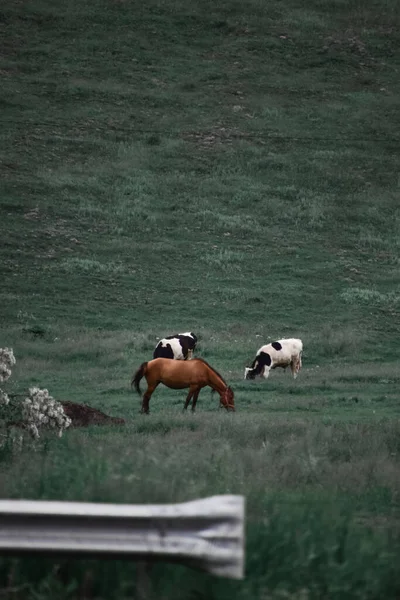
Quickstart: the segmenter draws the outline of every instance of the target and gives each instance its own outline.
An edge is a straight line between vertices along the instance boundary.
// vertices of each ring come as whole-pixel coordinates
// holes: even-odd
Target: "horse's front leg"
[[[189,388],[189,392],[186,399],[185,403],[184,408],[183,410],[187,410],[188,406],[193,395],[195,391],[193,388]]]
[[[192,406],[192,412],[195,412],[195,409],[197,401],[200,391],[201,388],[198,388],[194,393],[193,397]]]

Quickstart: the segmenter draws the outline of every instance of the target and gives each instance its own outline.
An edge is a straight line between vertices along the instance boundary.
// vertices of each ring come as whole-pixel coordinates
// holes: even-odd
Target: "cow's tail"
[[[133,376],[131,382],[131,387],[133,387],[134,386],[138,394],[141,395],[140,385],[139,385],[141,380],[144,376],[145,375],[146,367],[148,363],[144,361],[139,368]]]

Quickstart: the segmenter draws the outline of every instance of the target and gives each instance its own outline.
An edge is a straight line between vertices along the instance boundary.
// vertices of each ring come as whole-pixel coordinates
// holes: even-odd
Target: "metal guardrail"
[[[138,505],[19,500],[0,500],[0,552],[11,554],[29,553],[64,554],[123,557],[146,561],[159,560],[178,562],[224,577],[239,579],[244,577],[244,496],[222,495],[179,504],[153,505]]]

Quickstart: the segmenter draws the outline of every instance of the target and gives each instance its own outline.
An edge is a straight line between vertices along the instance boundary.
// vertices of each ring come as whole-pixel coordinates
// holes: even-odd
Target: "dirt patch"
[[[86,427],[90,425],[124,425],[126,421],[122,418],[112,417],[99,410],[83,404],[79,404],[69,401],[61,401],[65,413],[72,421],[70,427]],[[26,424],[22,421],[11,421],[7,423],[7,427],[13,426],[16,427],[26,428]]]
[[[111,424],[118,425],[125,424],[125,420],[122,418],[113,417],[109,416],[97,409],[95,409],[86,405],[74,403],[70,401],[61,401],[65,413],[72,421],[71,427],[86,427],[90,425],[102,425]]]

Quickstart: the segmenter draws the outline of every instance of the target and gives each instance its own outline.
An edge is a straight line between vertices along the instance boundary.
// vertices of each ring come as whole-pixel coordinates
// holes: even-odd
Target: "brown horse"
[[[195,411],[196,404],[200,391],[203,387],[208,386],[219,393],[221,404],[228,410],[234,411],[234,394],[231,388],[227,384],[219,373],[203,360],[198,358],[187,361],[180,361],[163,358],[158,358],[147,362],[143,363],[132,378],[131,385],[134,386],[139,395],[141,394],[139,383],[144,376],[147,382],[147,389],[143,396],[142,407],[141,413],[149,414],[149,403],[151,396],[158,385],[162,383],[168,387],[174,389],[179,389],[190,388],[185,403],[184,408],[186,410],[192,398],[192,411]]]

